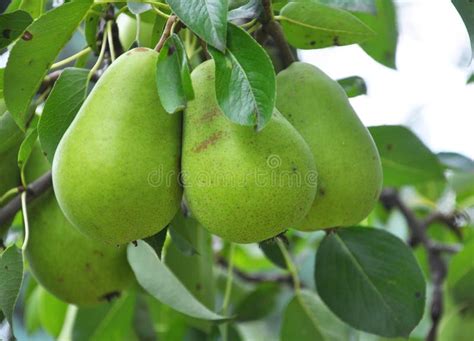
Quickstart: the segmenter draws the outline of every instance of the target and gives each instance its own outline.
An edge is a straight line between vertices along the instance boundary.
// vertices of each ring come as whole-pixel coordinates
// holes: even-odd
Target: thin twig
[[[412,235],[410,239],[409,244],[414,247],[420,244],[424,247],[428,255],[428,260],[433,288],[433,295],[430,309],[432,324],[426,339],[428,341],[435,341],[439,324],[443,313],[444,304],[443,303],[443,283],[447,274],[447,266],[442,256],[443,253],[457,253],[460,249],[459,245],[444,244],[431,240],[427,234],[427,230],[430,224],[440,220],[443,217],[439,214],[432,214],[423,220],[418,218],[410,208],[403,203],[399,196],[397,191],[393,189],[385,189],[380,196],[380,200],[384,205],[388,209],[396,208],[401,212],[405,219]],[[451,224],[452,220],[444,221]]]

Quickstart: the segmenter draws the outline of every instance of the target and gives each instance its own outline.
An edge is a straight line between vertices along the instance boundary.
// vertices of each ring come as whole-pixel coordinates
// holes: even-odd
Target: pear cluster
[[[277,76],[277,105],[268,124],[260,131],[233,123],[220,111],[215,92],[215,67],[212,60],[200,64],[191,74],[195,97],[188,105],[184,113],[168,114],[161,104],[156,87],[155,69],[159,53],[147,48],[135,48],[122,55],[107,69],[90,94],[61,140],[55,153],[52,168],[54,190],[46,193],[29,207],[30,239],[26,253],[33,275],[48,291],[68,302],[81,305],[91,305],[113,297],[134,283],[132,271],[127,263],[124,244],[153,235],[166,227],[176,215],[183,201],[195,218],[212,233],[229,241],[240,243],[259,242],[273,237],[290,228],[306,231],[353,225],[365,218],[374,207],[381,190],[382,174],[379,155],[370,134],[358,118],[341,87],[316,67],[303,63],[294,63]],[[26,176],[31,182],[50,168],[38,145],[36,145],[28,162]],[[8,181],[17,181],[18,173],[1,172]]]
[[[308,231],[356,224],[366,217],[375,204],[381,189],[382,175],[379,156],[369,133],[357,117],[341,87],[316,67],[303,63],[295,63],[277,76],[277,106],[270,121],[260,133],[251,127],[234,124],[220,111],[215,92],[215,67],[213,61],[203,62],[191,73],[195,96],[183,114],[167,114],[163,108],[156,90],[155,69],[158,53],[148,48],[136,48],[121,56],[105,73],[93,90],[59,144],[53,163],[53,183],[59,205],[67,218],[78,230],[93,239],[106,243],[119,245],[155,234],[168,225],[175,215],[183,198],[197,220],[212,233],[230,241],[241,243],[259,242],[277,235],[290,228]]]

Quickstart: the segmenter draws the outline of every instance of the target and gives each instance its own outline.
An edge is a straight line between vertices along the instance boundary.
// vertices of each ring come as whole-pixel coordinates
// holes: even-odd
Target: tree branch
[[[445,223],[451,223],[451,220],[445,220],[446,216],[442,216],[438,213],[432,214],[423,220],[417,218],[413,211],[404,204],[400,198],[397,191],[393,189],[384,189],[379,199],[387,209],[397,208],[404,217],[411,232],[411,237],[409,243],[413,248],[421,243],[428,253],[428,260],[433,288],[433,294],[431,306],[431,315],[432,325],[426,340],[429,341],[435,341],[438,327],[443,311],[443,283],[447,274],[447,266],[442,257],[442,253],[457,253],[461,248],[457,245],[451,245],[439,243],[432,240],[427,236],[427,227],[434,222],[438,221],[442,218]]]
[[[52,181],[51,170],[45,174],[32,183],[26,188],[27,194],[27,203],[31,202],[52,187]],[[4,222],[9,220],[14,217],[17,212],[21,209],[21,198],[20,200],[21,193],[17,195],[4,206],[0,210],[0,226]]]

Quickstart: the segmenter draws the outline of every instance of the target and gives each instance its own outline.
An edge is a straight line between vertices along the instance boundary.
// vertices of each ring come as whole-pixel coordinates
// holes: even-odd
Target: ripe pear
[[[29,239],[26,250],[26,256],[33,275],[44,288],[59,298],[69,303],[84,306],[89,306],[109,300],[134,283],[132,271],[128,265],[125,246],[118,247],[90,239],[79,232],[70,224],[60,209],[55,198],[53,191],[51,189],[28,205],[27,209],[29,225]],[[25,175],[28,182],[32,181],[48,171],[49,163],[42,153],[37,143],[27,163]]]
[[[249,126],[241,126],[230,121],[220,109],[216,100],[213,62],[209,61],[202,64],[193,71],[192,80],[195,91],[195,100],[189,101],[184,120],[182,171],[186,199],[192,212],[199,222],[211,232],[229,241],[240,243],[258,242],[275,236],[296,223],[304,217],[310,208],[316,192],[316,168],[309,147],[298,133],[281,114],[276,111],[267,126],[260,132]]]
[[[125,13],[121,13],[117,18],[117,23],[119,31],[119,39],[121,43],[124,50],[128,50],[135,41],[137,32],[137,20],[133,17]],[[141,14],[140,20],[140,24],[139,41],[142,46],[151,48],[153,43],[152,40],[152,36],[154,25],[155,18],[156,16],[150,11]]]
[[[351,106],[343,89],[333,80],[316,67],[306,63],[296,62],[277,75],[277,107],[280,111],[302,135],[310,147],[317,165],[319,177],[318,182],[318,193],[309,213],[297,228],[306,231],[357,224],[368,215],[376,203],[380,193],[382,184],[382,171],[380,158],[372,137]]]
[[[69,221],[81,231],[92,238],[114,244],[122,244],[152,235],[160,231],[172,220],[180,205],[182,190],[178,183],[178,177],[181,143],[181,114],[167,115],[160,102],[156,88],[155,73],[158,52],[144,48],[136,48],[119,57],[107,70],[97,83],[59,143],[53,161],[53,184],[58,202]]]

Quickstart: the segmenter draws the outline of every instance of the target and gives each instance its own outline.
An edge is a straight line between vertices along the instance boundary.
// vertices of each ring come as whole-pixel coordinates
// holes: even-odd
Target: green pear
[[[117,23],[119,31],[119,39],[124,49],[128,50],[136,40],[137,28],[137,20],[133,17],[125,13],[121,13],[117,18]],[[139,38],[140,44],[144,47],[152,48],[152,36],[154,25],[154,21],[155,15],[150,12],[146,12],[141,15],[140,26]]]
[[[26,256],[33,275],[44,288],[62,300],[72,304],[88,306],[100,303],[112,298],[134,283],[132,271],[128,265],[125,246],[118,247],[90,239],[79,232],[70,224],[60,209],[55,198],[53,191],[50,190],[27,206],[29,226],[29,238],[26,250]],[[46,172],[50,167],[38,144],[36,144],[28,161],[26,167],[25,175],[28,182],[32,181]]]
[[[277,107],[301,134],[311,148],[318,170],[318,193],[309,213],[297,228],[306,231],[357,224],[368,215],[376,203],[380,193],[382,184],[382,169],[379,155],[371,136],[351,106],[343,89],[333,80],[316,67],[306,63],[296,62],[277,75]]]
[[[58,203],[70,222],[86,235],[105,242],[122,244],[152,235],[163,229],[172,220],[180,205],[182,190],[178,182],[181,142],[181,114],[167,115],[160,102],[156,88],[155,73],[158,52],[145,48],[136,48],[119,57],[107,70],[91,92],[58,145],[53,161],[53,183]]]
[[[184,119],[182,173],[186,199],[195,218],[212,233],[232,242],[245,243],[258,242],[275,236],[300,221],[307,213],[314,199],[316,191],[316,169],[311,152],[304,140],[282,115],[276,111],[267,126],[259,133],[253,127],[237,125],[224,116],[218,105],[215,92],[214,64],[211,60],[202,64],[193,71],[192,80],[195,91],[195,99],[189,102]]]

